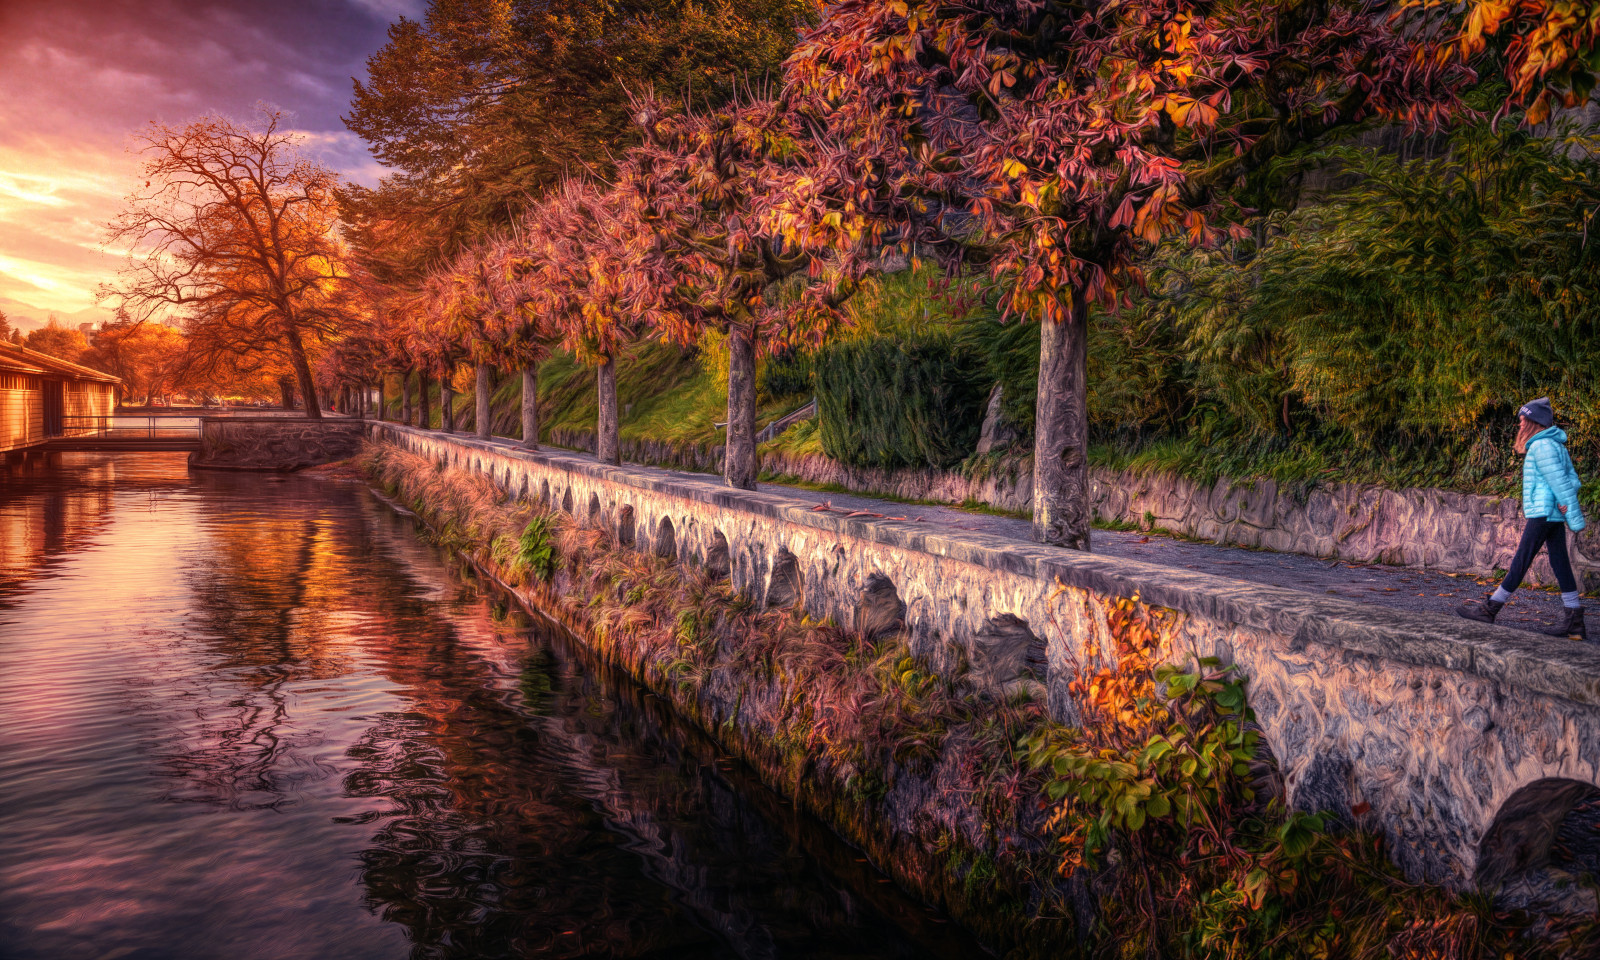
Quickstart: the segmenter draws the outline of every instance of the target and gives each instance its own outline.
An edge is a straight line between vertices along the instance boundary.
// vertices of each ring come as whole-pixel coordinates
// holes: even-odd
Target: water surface
[[[189,472],[181,454],[64,454],[48,464],[0,474],[0,956],[12,960],[93,958],[902,957],[974,955],[952,924],[900,896],[851,849],[779,800],[636,688],[589,661],[560,631],[511,609],[359,486],[312,478]]]

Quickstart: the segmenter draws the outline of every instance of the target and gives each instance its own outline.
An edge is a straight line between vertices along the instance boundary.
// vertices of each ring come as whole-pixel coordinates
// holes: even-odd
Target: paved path
[[[1454,608],[1465,600],[1479,598],[1494,588],[1494,580],[1375,564],[1357,564],[1176,538],[1166,535],[1095,529],[1091,546],[1096,553],[1200,571],[1215,575],[1419,612],[1453,615]],[[964,510],[955,507],[906,504],[849,494],[823,493],[792,486],[760,483],[759,489],[848,511],[865,510],[891,517],[922,518],[931,526],[980,532],[1022,540],[1031,540],[1031,521]],[[1500,614],[1499,625],[1534,629],[1560,621],[1560,597],[1553,591],[1523,588]],[[686,477],[705,479],[705,474],[682,473]],[[1590,627],[1600,633],[1599,619]]]
[[[1495,580],[1376,564],[1360,564],[1176,538],[1169,535],[1096,529],[1092,535],[1092,549],[1097,553],[1204,572],[1209,574],[1412,611],[1450,616],[1464,600],[1480,598],[1494,588]],[[862,510],[892,518],[921,519],[932,527],[973,531],[1031,542],[1030,520],[965,510],[950,506],[915,505],[850,494],[819,492],[801,487],[762,483],[758,489],[850,512]],[[1501,613],[1498,625],[1534,630],[1560,621],[1560,597],[1555,591],[1523,587]],[[653,467],[674,476],[702,482],[715,475]],[[1600,617],[1600,604],[1590,604],[1589,617]],[[1600,618],[1589,624],[1600,641]],[[563,449],[562,453],[590,454]]]

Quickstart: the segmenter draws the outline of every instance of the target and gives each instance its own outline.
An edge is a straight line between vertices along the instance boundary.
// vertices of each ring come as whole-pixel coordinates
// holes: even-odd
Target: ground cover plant
[[[864,851],[908,890],[941,904],[1009,956],[1256,958],[1483,958],[1580,956],[1596,947],[1591,923],[1549,925],[1536,940],[1525,935],[1528,919],[1494,909],[1486,900],[1404,882],[1376,839],[1313,815],[1288,812],[1248,709],[1248,679],[1221,664],[1182,658],[1170,648],[1174,614],[1129,598],[1108,602],[1062,588],[1057,604],[1086,604],[1110,626],[1107,649],[1088,648],[1064,673],[1081,716],[1077,726],[1052,723],[1035,695],[994,698],[957,677],[938,676],[911,654],[900,633],[866,637],[791,609],[761,609],[703,568],[620,547],[611,534],[507,494],[488,480],[391,448],[374,446],[362,455],[361,468],[373,483],[426,520],[437,541],[461,552],[571,626],[592,650],[626,670]]]

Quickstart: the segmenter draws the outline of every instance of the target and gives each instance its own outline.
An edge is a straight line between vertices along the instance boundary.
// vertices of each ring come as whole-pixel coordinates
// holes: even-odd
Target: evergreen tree
[[[776,73],[813,7],[804,0],[693,1],[683,0],[588,0],[557,4],[542,0],[432,0],[422,20],[402,19],[390,28],[388,43],[368,60],[368,77],[357,81],[346,125],[368,143],[377,158],[395,171],[374,189],[350,188],[344,198],[350,238],[376,278],[386,282],[415,283],[435,264],[512,221],[518,211],[571,171],[608,168],[612,152],[630,136],[629,92],[653,85],[676,96],[682,90],[698,101],[723,102],[739,83]]]

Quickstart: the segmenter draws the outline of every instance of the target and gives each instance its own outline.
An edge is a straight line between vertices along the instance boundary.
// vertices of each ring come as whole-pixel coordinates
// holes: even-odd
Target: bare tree
[[[130,251],[119,285],[102,288],[101,299],[113,299],[139,322],[163,312],[183,312],[191,338],[213,323],[225,328],[216,339],[242,354],[282,355],[297,378],[308,417],[321,418],[308,352],[339,327],[343,318],[335,291],[343,278],[342,253],[337,236],[336,173],[298,155],[295,135],[282,130],[283,114],[263,107],[259,124],[251,127],[222,117],[202,117],[180,128],[154,124],[143,138],[145,185],[128,198],[128,208],[108,226],[108,243]]]

